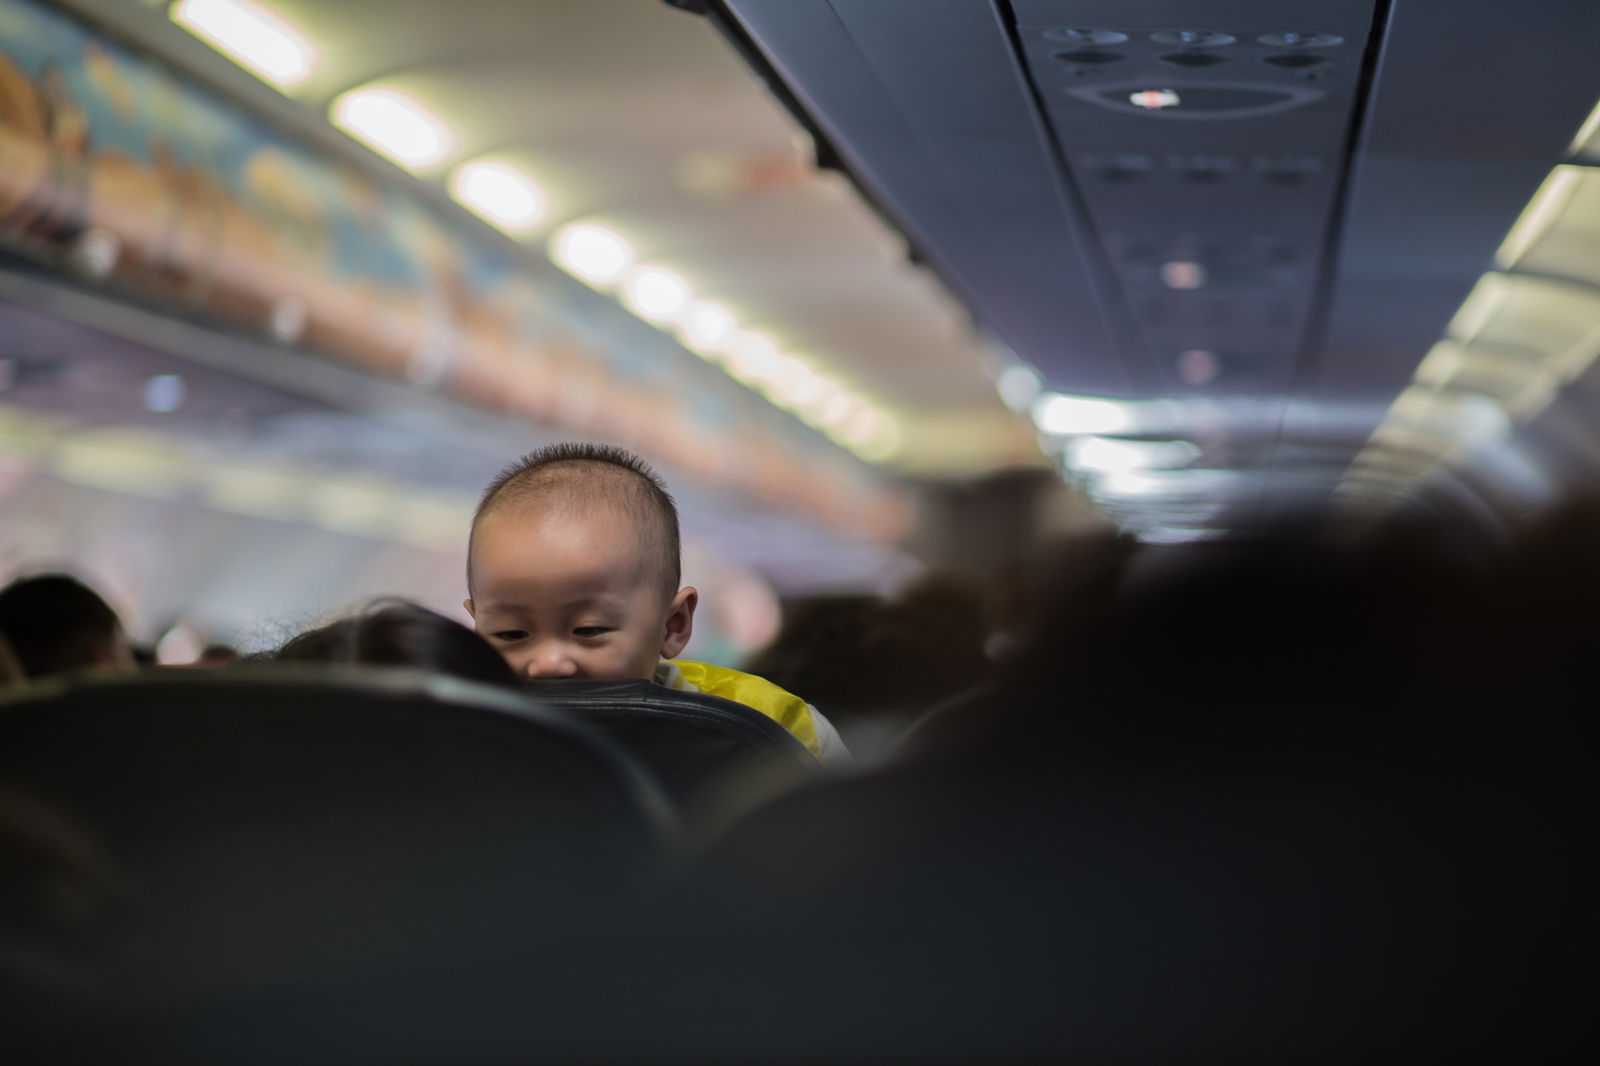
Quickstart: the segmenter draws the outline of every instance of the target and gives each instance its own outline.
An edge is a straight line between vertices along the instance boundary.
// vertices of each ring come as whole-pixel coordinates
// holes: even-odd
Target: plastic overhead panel
[[[602,437],[645,450],[669,468],[706,472],[708,485],[751,503],[811,516],[846,532],[881,540],[888,525],[874,517],[903,507],[898,492],[844,453],[686,353],[624,365],[618,351],[634,343],[663,344],[654,331],[642,342],[621,323],[599,343],[582,333],[571,310],[571,283],[474,220],[432,203],[410,179],[363,155],[332,151],[222,95],[160,60],[34,0],[0,0],[0,245],[62,278],[151,302],[166,315],[226,328],[262,343],[305,350],[511,417],[531,418],[566,435]],[[732,416],[708,421],[691,401],[697,393],[729,394]]]

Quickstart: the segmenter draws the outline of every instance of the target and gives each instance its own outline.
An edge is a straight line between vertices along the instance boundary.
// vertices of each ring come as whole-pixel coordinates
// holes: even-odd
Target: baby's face
[[[696,592],[688,587],[669,598],[663,592],[659,559],[646,555],[634,523],[622,509],[601,505],[570,515],[542,513],[514,505],[486,515],[474,530],[470,568],[473,598],[465,602],[477,631],[499,650],[519,675],[534,678],[614,679],[653,678],[659,658],[677,656],[689,639]]]

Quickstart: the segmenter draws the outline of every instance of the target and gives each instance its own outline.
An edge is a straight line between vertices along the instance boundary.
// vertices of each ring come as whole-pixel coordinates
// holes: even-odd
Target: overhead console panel
[[[1372,27],[1373,0],[1329,0],[1297,7],[1293,21],[1272,0],[1146,3],[1070,0],[887,2],[883,0],[732,0],[727,6],[855,176],[970,303],[978,316],[1061,392],[1138,398],[1187,392],[1278,395],[1287,388],[1306,330],[1340,185]]]
[[[726,6],[802,108],[804,120],[816,125],[851,173],[988,327],[1041,372],[1052,386],[1109,395],[1137,395],[1150,385],[1151,368],[1124,359],[1131,328],[1095,240],[1055,155],[1026,77],[1018,66],[1007,22],[990,3],[956,0],[910,3],[874,0],[735,0]]]
[[[1157,370],[1156,392],[1272,396],[1288,391],[1315,299],[1361,84],[1373,8],[1371,0],[1296,4],[1292,21],[1280,2],[1158,5],[1034,0],[1015,4],[1024,63],[1104,255],[1137,327],[1139,348]]]

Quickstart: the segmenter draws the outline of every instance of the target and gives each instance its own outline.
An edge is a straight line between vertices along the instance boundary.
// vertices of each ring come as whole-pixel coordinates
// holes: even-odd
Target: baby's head
[[[690,638],[697,593],[692,587],[680,588],[680,549],[676,506],[658,476],[636,456],[615,447],[585,444],[558,444],[533,452],[508,467],[488,487],[474,517],[469,543],[467,608],[478,632],[496,647],[520,676],[539,678],[652,679],[660,658],[678,656]]]

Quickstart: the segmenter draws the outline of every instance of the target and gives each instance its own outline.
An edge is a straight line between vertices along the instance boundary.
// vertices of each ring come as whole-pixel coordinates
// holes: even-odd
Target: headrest
[[[12,802],[57,850],[92,858],[93,875],[132,918],[134,944],[121,954],[135,970],[156,957],[178,983],[287,978],[399,966],[505,950],[566,932],[646,881],[662,861],[672,816],[653,783],[592,728],[510,691],[406,671],[282,667],[278,665],[215,671],[153,671],[127,679],[62,681],[33,686],[0,706],[0,802]]]

